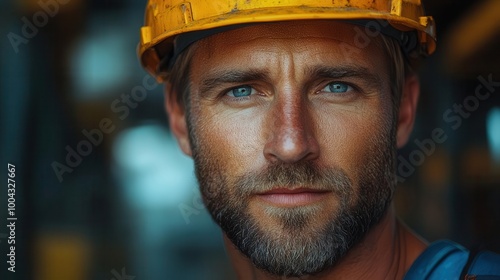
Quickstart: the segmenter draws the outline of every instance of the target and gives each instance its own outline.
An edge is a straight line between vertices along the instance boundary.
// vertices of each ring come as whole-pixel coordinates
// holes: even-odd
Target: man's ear
[[[402,90],[403,90],[401,98],[399,113],[397,132],[397,148],[401,148],[406,144],[413,129],[416,113],[418,100],[420,92],[420,85],[419,80],[416,74],[410,74],[405,80]]]
[[[167,83],[165,87],[165,105],[169,120],[170,128],[172,132],[176,138],[181,149],[187,156],[192,156],[187,125],[186,120],[186,116],[185,107],[179,103],[177,96],[177,92],[173,91],[171,85]]]

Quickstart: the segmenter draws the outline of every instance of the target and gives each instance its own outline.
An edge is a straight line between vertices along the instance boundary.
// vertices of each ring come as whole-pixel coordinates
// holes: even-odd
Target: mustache
[[[340,195],[352,194],[352,182],[345,171],[339,168],[329,168],[319,167],[313,163],[309,162],[304,162],[288,164],[280,162],[275,164],[269,165],[264,171],[248,173],[237,177],[235,184],[235,189],[238,194],[245,196],[269,191],[278,187],[280,188],[289,187],[294,189],[299,188],[307,188],[325,191],[331,191]]]

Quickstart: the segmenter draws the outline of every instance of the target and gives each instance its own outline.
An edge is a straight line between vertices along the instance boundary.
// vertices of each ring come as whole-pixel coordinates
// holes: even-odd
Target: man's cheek
[[[335,142],[330,145],[330,157],[335,159],[340,168],[344,169],[350,176],[354,183],[357,183],[359,177],[363,169],[366,168],[366,164],[371,160],[371,151],[376,142],[375,139],[381,137],[381,131],[373,128],[380,127],[380,125],[369,121],[366,121],[363,125],[351,123],[346,123],[346,125],[352,129],[342,129],[344,133],[339,133],[339,137],[335,138]]]
[[[213,120],[207,124],[204,132],[210,144],[211,149],[215,154],[224,159],[224,164],[230,168],[238,170],[242,168],[247,169],[251,168],[251,163],[256,161],[263,152],[265,142],[262,136],[261,127],[255,120],[251,121],[245,121],[241,119],[237,119],[229,120],[225,119],[221,120]]]

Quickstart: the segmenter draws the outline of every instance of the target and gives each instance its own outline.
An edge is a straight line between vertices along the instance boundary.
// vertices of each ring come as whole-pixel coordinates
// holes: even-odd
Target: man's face
[[[333,265],[353,247],[383,216],[391,199],[394,187],[393,164],[395,149],[395,122],[393,118],[387,57],[375,41],[363,49],[356,47],[354,27],[348,24],[322,21],[302,21],[251,26],[215,35],[202,40],[197,45],[191,64],[191,92],[188,119],[190,146],[205,204],[213,217],[236,247],[259,267],[275,275],[297,276],[317,273]]]

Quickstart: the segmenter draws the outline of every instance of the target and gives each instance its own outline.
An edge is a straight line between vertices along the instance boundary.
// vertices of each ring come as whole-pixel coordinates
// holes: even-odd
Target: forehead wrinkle
[[[200,40],[203,45],[203,49],[207,50],[210,58],[216,52],[222,49],[230,49],[230,46],[241,44],[252,44],[259,50],[267,50],[277,40],[286,41],[297,41],[297,44],[292,44],[296,47],[305,48],[301,42],[305,41],[326,40],[330,40],[336,43],[346,43],[350,45],[354,45],[354,34],[353,25],[337,22],[330,21],[319,25],[320,21],[301,21],[301,25],[294,24],[293,22],[275,23],[267,23],[239,28],[235,30],[227,31],[215,34]],[[303,28],[307,26],[312,27],[317,24],[319,29],[307,30]],[[328,30],[322,31],[318,30],[327,27],[325,26],[329,26]]]
[[[283,50],[283,42],[285,42],[288,47],[287,47],[292,53],[308,51],[312,50],[303,42],[313,43],[316,41],[323,41],[325,40],[330,41],[337,46],[341,44],[347,44],[354,47],[355,44],[350,39],[352,38],[341,38],[326,36],[306,36],[284,37],[272,37],[261,35],[257,37],[249,38],[249,36],[242,35],[236,36],[231,36],[228,34],[218,34],[201,40],[204,46],[200,47],[205,50],[209,59],[217,53],[224,54],[224,50],[231,50],[232,48],[241,44],[247,44],[252,46],[252,52],[273,53],[279,50]],[[215,36],[223,36],[222,38],[218,38]]]

